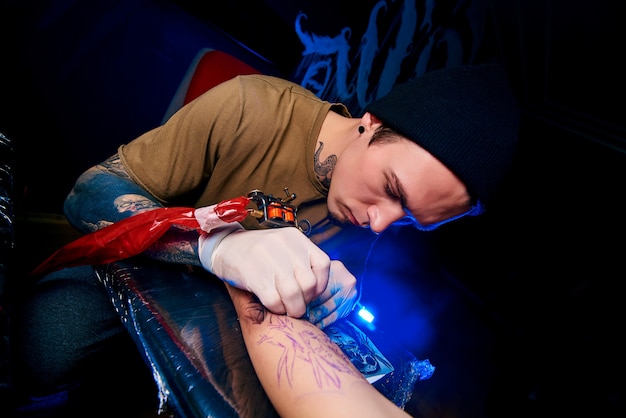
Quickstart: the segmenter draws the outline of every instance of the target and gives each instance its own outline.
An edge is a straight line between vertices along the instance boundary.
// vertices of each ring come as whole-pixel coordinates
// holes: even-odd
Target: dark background
[[[460,58],[469,63],[494,54],[504,65],[522,109],[521,145],[513,171],[493,208],[481,217],[464,219],[427,234],[395,227],[379,236],[364,274],[364,301],[379,306],[380,334],[383,339],[393,335],[421,358],[429,358],[438,369],[430,380],[418,383],[410,408],[414,416],[523,417],[546,415],[613,417],[624,415],[623,305],[622,292],[625,224],[622,206],[626,169],[623,43],[626,39],[616,1],[485,0],[481,1],[436,1],[440,14],[436,23],[464,27],[462,22],[449,22],[458,10],[476,3],[485,6],[478,23],[485,28],[482,38],[465,41],[481,44],[477,54]],[[92,2],[1,1],[0,22],[3,28],[0,91],[0,131],[13,140],[16,153],[14,198],[16,219],[15,273],[9,279],[19,287],[22,272],[43,259],[52,249],[75,236],[62,219],[61,203],[80,172],[114,153],[118,146],[159,123],[195,52],[206,45],[229,52],[269,74],[297,79],[303,48],[292,27],[297,11],[305,10],[313,32],[333,34],[350,25],[357,43],[375,1],[294,1],[278,0],[231,2],[166,1]],[[434,51],[429,70],[446,65],[446,55]],[[398,293],[381,293],[386,288],[398,288]],[[387,1],[390,8],[402,3]]]

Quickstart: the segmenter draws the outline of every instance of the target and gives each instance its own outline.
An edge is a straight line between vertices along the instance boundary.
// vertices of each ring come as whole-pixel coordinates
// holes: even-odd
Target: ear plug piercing
[[[359,126],[358,129],[359,134],[363,134],[365,131],[365,130],[364,126]]]

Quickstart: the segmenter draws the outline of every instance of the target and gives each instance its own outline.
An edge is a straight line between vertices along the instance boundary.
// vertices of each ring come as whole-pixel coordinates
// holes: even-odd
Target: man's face
[[[394,222],[399,220],[409,213],[423,226],[431,225],[464,213],[470,209],[466,187],[446,166],[425,150],[413,142],[404,138],[391,142],[376,143],[368,146],[370,135],[364,134],[346,148],[338,160],[332,175],[327,204],[332,216],[339,221],[365,227],[369,226],[373,232],[380,233]]]

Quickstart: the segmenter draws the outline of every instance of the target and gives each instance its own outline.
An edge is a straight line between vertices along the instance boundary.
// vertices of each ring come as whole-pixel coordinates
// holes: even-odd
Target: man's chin
[[[329,216],[333,224],[344,227],[347,226],[354,226],[349,220],[337,213],[329,212]]]
[[[330,217],[333,223],[334,224],[343,228],[348,228],[348,227],[364,229],[369,229],[369,225],[357,225],[352,222],[348,219],[344,218],[340,218],[339,216],[335,216],[331,213]]]

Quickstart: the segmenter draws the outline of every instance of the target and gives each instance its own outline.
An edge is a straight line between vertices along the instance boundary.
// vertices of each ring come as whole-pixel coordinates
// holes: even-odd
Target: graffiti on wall
[[[308,22],[307,12],[299,12],[295,20],[295,30],[304,48],[302,58],[294,75],[294,80],[316,93],[319,97],[332,102],[341,102],[347,105],[353,115],[360,115],[364,107],[373,100],[387,93],[395,84],[406,81],[433,69],[478,62],[484,49],[487,22],[485,0],[454,0],[450,1],[430,0],[379,0],[371,8],[364,30],[358,33],[348,25],[336,33],[317,33],[304,29],[305,24],[315,26],[315,22]]]

